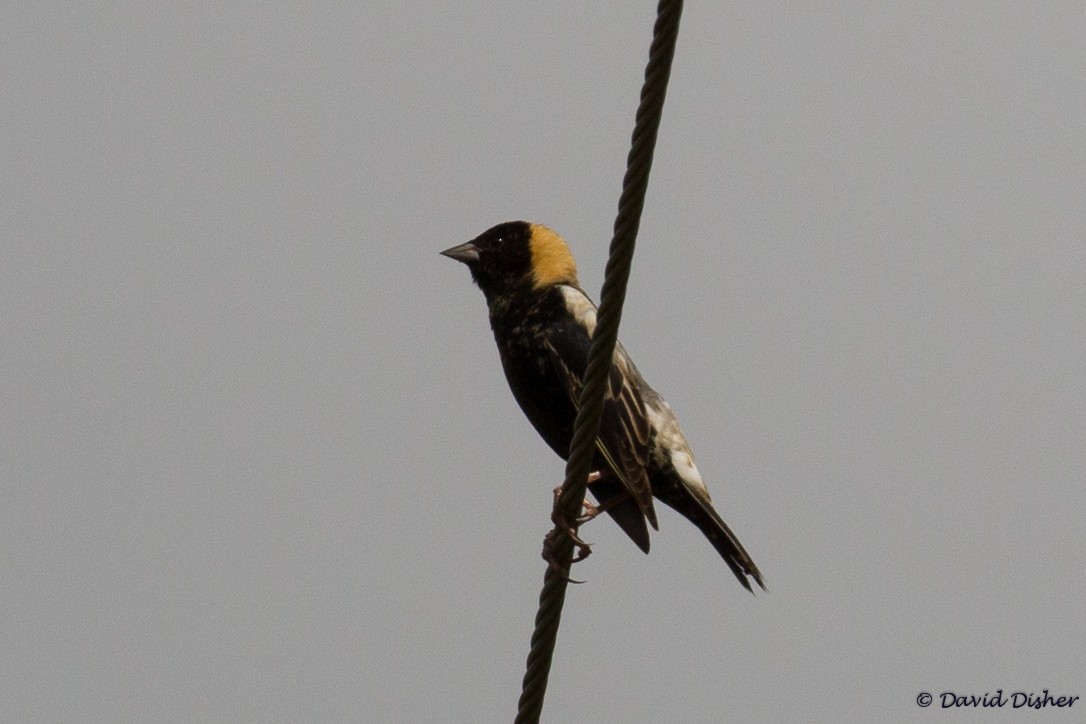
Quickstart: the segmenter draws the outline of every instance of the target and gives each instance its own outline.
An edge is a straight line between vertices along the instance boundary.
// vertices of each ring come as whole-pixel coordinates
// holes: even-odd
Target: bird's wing
[[[616,347],[605,393],[597,440],[597,448],[611,470],[620,480],[654,528],[658,528],[647,471],[649,455],[650,423],[637,382],[638,378],[636,370],[621,347]],[[579,399],[587,367],[588,353],[591,341],[587,331],[579,325],[576,330],[555,328],[546,335],[545,344],[552,366],[561,379],[575,408],[579,409]]]

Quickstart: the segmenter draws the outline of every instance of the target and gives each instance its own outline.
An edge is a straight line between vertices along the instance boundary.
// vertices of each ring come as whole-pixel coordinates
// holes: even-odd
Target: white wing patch
[[[693,455],[679,425],[678,421],[667,402],[657,395],[651,403],[647,401],[646,408],[651,424],[656,434],[657,445],[667,450],[669,460],[685,486],[693,493],[707,502],[711,502],[710,494],[696,466]]]
[[[686,450],[672,450],[670,454],[672,463],[685,484],[694,492],[702,495],[706,501],[710,500],[709,492],[694,462],[692,454]]]
[[[596,307],[590,299],[580,290],[574,287],[560,284],[559,288],[562,294],[567,308],[576,320],[582,324],[588,330],[590,335],[594,334],[594,330],[597,323],[597,312]]]

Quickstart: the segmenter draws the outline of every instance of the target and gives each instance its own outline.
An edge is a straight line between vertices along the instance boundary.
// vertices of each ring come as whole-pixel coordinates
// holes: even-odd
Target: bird
[[[545,225],[519,220],[497,224],[471,240],[439,253],[466,265],[485,298],[505,377],[517,403],[542,439],[564,460],[568,456],[592,338],[597,322],[597,307],[580,286],[575,260],[565,239]],[[663,502],[695,525],[706,537],[742,585],[752,593],[751,579],[767,591],[763,576],[743,546],[715,508],[687,440],[671,407],[645,380],[620,342],[613,351],[588,488],[599,503],[598,509],[607,513],[645,554],[650,550],[648,526],[660,530],[653,499]]]

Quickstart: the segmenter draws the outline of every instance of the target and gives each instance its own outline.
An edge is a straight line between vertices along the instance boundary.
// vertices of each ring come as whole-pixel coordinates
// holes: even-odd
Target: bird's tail
[[[622,529],[638,546],[643,552],[648,553],[650,547],[649,534],[644,513],[624,486],[610,477],[606,476],[588,485],[589,489],[597,500],[601,508],[605,510]],[[655,518],[651,523],[656,527]]]
[[[660,500],[677,511],[698,527],[714,547],[746,590],[753,591],[748,578],[752,578],[763,590],[767,590],[762,574],[736,536],[708,501],[702,501],[698,496],[679,486],[670,489],[666,486],[657,486],[654,481],[654,492]]]

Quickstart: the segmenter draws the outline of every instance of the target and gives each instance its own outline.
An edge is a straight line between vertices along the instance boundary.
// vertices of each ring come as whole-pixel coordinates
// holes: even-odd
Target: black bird
[[[598,310],[579,285],[575,261],[564,239],[545,226],[514,220],[493,227],[471,241],[440,252],[467,265],[488,304],[490,321],[507,381],[520,407],[546,443],[564,459],[568,456],[576,413]],[[748,576],[765,589],[762,575],[730,528],[717,513],[677,419],[667,402],[644,380],[620,343],[615,349],[598,434],[590,490],[604,509],[646,554],[649,550],[648,523],[658,530],[653,496],[680,513],[703,532],[744,587],[752,591]]]

